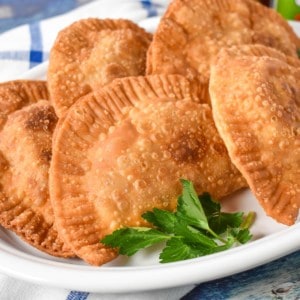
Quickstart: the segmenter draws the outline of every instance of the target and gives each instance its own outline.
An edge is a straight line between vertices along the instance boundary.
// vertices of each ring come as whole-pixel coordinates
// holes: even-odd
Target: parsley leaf
[[[113,247],[118,247],[120,254],[124,254],[130,256],[134,254],[139,250],[171,238],[170,236],[163,233],[157,230],[145,227],[135,227],[133,228],[124,228],[117,230],[111,235],[107,235],[101,242],[106,245]]]
[[[208,193],[205,193],[198,197],[201,202],[206,215],[208,216],[208,222],[210,227],[215,233],[220,234],[224,233],[227,229],[227,227],[238,227],[242,224],[243,220],[243,213],[241,212],[233,213],[229,213],[221,212],[221,207],[220,203],[213,201],[211,197]]]
[[[225,213],[221,212],[211,217],[209,221],[211,229],[218,234],[222,234],[226,231],[227,227],[239,227],[241,224],[243,220],[243,213],[237,212],[239,213]]]
[[[178,222],[175,226],[174,231],[175,236],[181,237],[185,242],[195,244],[202,247],[203,248],[213,248],[217,245],[215,241],[209,237],[193,227],[188,225],[181,220],[178,220]]]
[[[178,198],[177,210],[172,212],[156,208],[143,214],[142,217],[151,224],[155,228],[141,227],[132,227],[122,228],[105,237],[101,242],[106,245],[118,249],[120,254],[131,256],[139,250],[161,242],[165,241],[166,245],[160,255],[160,261],[163,263],[193,258],[226,250],[237,244],[243,244],[249,241],[252,237],[250,233],[249,228],[253,222],[255,216],[253,212],[248,213],[245,218],[242,212],[230,213],[222,212],[220,203],[214,201],[208,193],[198,196],[191,182],[187,180],[182,179],[183,192]]]
[[[179,196],[178,201],[176,216],[181,219],[186,221],[188,225],[193,225],[198,228],[209,230],[208,221],[202,206],[198,198],[196,191],[194,189],[193,184],[189,181],[182,179],[181,182],[183,186],[183,192],[181,196]]]
[[[202,206],[206,215],[208,216],[212,215],[216,213],[219,213],[221,209],[221,207],[220,203],[213,201],[209,193],[204,193],[198,197],[200,202],[202,203]]]
[[[160,258],[160,262],[165,263],[172,262],[194,258],[205,255],[209,254],[210,252],[208,249],[199,247],[199,245],[198,245],[187,243],[184,240],[176,238],[171,238],[171,239],[167,241],[166,246],[161,253],[159,257]]]
[[[249,241],[251,238],[252,237],[250,233],[249,229],[240,229],[234,228],[230,230],[229,234],[238,242],[242,244],[243,244]]]
[[[177,221],[176,217],[173,213],[168,211],[155,208],[151,212],[149,211],[143,214],[142,216],[147,222],[152,223],[155,227],[160,228],[163,232],[170,233],[174,233],[174,227]]]

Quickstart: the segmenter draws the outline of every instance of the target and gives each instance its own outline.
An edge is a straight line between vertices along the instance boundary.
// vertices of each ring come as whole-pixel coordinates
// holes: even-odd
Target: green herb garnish
[[[219,203],[212,200],[209,194],[205,193],[198,197],[191,182],[187,180],[182,179],[183,190],[182,194],[178,198],[177,211],[171,212],[155,208],[151,211],[146,212],[142,216],[145,220],[152,224],[154,228],[142,227],[130,227],[122,228],[105,237],[101,242],[106,245],[118,249],[120,254],[131,256],[139,250],[161,242],[166,242],[166,246],[162,251],[160,255],[160,262],[163,263],[171,262],[193,258],[225,250],[237,244],[243,244],[249,241],[252,236],[249,230],[255,215],[251,211],[246,217],[242,212],[232,213],[226,213],[221,211],[221,207]]]
[[[300,58],[300,48],[298,48],[297,51],[298,58]]]

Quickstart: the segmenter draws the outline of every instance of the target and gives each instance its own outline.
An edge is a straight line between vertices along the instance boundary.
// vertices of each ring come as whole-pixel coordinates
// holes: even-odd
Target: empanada
[[[53,212],[49,197],[48,175],[52,151],[52,135],[57,119],[52,106],[48,103],[48,92],[44,81],[14,81],[0,84],[0,204],[0,225],[12,230],[27,242],[39,249],[52,255],[66,257],[74,256],[71,250],[63,242],[55,229]]]
[[[219,132],[225,143],[232,161],[245,177],[250,187],[267,214],[279,222],[289,225],[294,223],[299,213],[300,201],[300,61],[286,56],[276,50],[260,46],[246,46],[239,49],[223,49],[218,56],[215,63],[212,67],[210,83],[210,92],[214,119]]]
[[[285,20],[274,11],[252,0],[220,0],[216,1],[208,0],[173,0],[160,22],[148,52],[146,74],[181,74],[191,80],[196,80],[202,85],[206,85],[205,94],[201,95],[209,104],[208,86],[210,73],[210,65],[221,48],[244,44],[261,44],[275,48],[291,56],[297,57],[297,49],[300,45],[299,39]]]
[[[116,78],[129,76],[144,75],[145,71],[146,52],[150,43],[152,36],[137,25],[128,20],[116,19],[118,20],[108,19],[101,20],[89,18],[81,20],[76,22],[64,29],[59,33],[50,53],[48,72],[48,85],[52,103],[58,116],[61,117],[66,110],[79,98],[97,88],[104,85]]]
[[[206,191],[218,199],[246,186],[245,180],[230,161],[225,147],[215,128],[210,107],[206,104],[201,104],[189,81],[178,75],[163,76],[133,77],[117,79],[111,84],[80,99],[67,113],[56,134],[53,149],[53,156],[50,172],[50,184],[51,198],[59,231],[77,255],[90,264],[100,265],[116,257],[116,252],[100,244],[101,238],[120,227],[146,225],[140,215],[155,207],[174,211],[177,203],[177,196],[181,193],[180,177],[192,180],[198,193]]]

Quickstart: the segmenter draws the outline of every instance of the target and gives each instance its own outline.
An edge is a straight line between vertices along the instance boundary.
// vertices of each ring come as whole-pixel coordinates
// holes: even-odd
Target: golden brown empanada
[[[50,173],[51,198],[59,231],[77,255],[90,264],[99,265],[111,260],[116,256],[116,252],[100,244],[101,238],[122,226],[138,226],[146,224],[140,215],[155,207],[174,211],[181,189],[179,178],[192,180],[198,193],[209,192],[218,199],[247,185],[243,178],[230,161],[225,147],[215,128],[210,107],[206,104],[201,104],[189,81],[179,75],[134,77],[117,79],[111,84],[80,99],[68,112],[56,133],[53,149],[53,157]]]
[[[119,19],[115,20],[111,19],[93,19],[91,18],[78,21],[67,27],[60,32],[51,50],[48,71],[48,82],[51,101],[58,116],[61,117],[66,110],[79,98],[95,89],[104,85],[116,78],[140,75],[144,75],[145,71],[146,52],[151,40],[151,34],[147,33],[131,21]]]
[[[210,65],[221,48],[245,44],[260,44],[275,48],[290,56],[297,57],[297,49],[300,45],[299,39],[285,20],[275,11],[260,4],[256,1],[250,0],[173,0],[160,22],[148,52],[147,63],[147,74],[181,74],[191,80],[196,80],[202,85],[206,86],[205,92],[200,95],[209,104],[208,86],[210,74]]]
[[[223,49],[218,56],[211,72],[210,89],[214,119],[219,132],[225,143],[233,162],[245,177],[256,197],[268,215],[279,222],[289,225],[294,223],[299,213],[300,203],[300,84],[300,61],[286,56],[275,50],[260,46],[244,46],[240,50],[236,48],[230,49]]]
[[[70,249],[65,245],[58,234],[54,224],[54,216],[49,197],[48,175],[52,151],[52,135],[57,119],[53,108],[48,101],[48,92],[44,81],[13,81],[0,84],[0,204],[0,222],[2,226],[12,230],[23,239],[35,247],[52,255],[66,257],[74,256]]]

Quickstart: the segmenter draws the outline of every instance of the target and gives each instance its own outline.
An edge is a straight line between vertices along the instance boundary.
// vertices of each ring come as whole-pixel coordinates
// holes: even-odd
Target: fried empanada
[[[48,175],[52,150],[52,133],[57,120],[53,107],[48,103],[48,92],[44,81],[14,81],[0,84],[0,114],[1,118],[0,125],[0,224],[13,231],[27,242],[39,249],[52,255],[64,257],[74,256],[73,252],[62,242],[54,226],[54,216],[49,197]]]
[[[218,56],[216,63],[212,66],[210,84],[210,92],[214,119],[219,132],[225,143],[232,161],[245,177],[251,189],[267,214],[279,222],[289,225],[294,223],[299,213],[300,203],[300,66],[299,60],[288,57],[272,49],[260,46],[245,47],[241,49],[223,49]]]
[[[90,264],[99,265],[111,260],[117,255],[115,251],[100,244],[101,238],[122,226],[135,226],[146,225],[140,215],[155,207],[170,210],[176,209],[177,197],[181,193],[180,178],[192,180],[198,193],[206,191],[218,199],[246,186],[246,182],[230,161],[225,147],[215,128],[210,107],[206,104],[201,104],[189,81],[179,75],[138,77],[117,79],[111,84],[80,99],[67,113],[56,134],[53,147],[53,157],[50,170],[50,191],[56,220],[59,231],[75,253]]]
[[[90,92],[96,88],[104,85],[116,78],[141,75],[145,75],[146,52],[150,43],[152,36],[141,28],[129,20],[91,19],[83,19],[72,24],[60,32],[51,50],[48,71],[48,85],[52,103],[58,116],[61,117],[66,110],[80,97]]]
[[[261,44],[275,48],[291,56],[297,57],[297,47],[300,47],[299,40],[286,21],[278,14],[274,11],[252,0],[220,0],[216,1],[208,0],[174,0],[169,6],[166,12],[160,22],[148,52],[146,74],[181,74],[191,80],[196,80],[207,87],[204,95],[200,95],[209,103],[208,87],[210,72],[210,65],[221,48],[235,45],[248,44]]]

